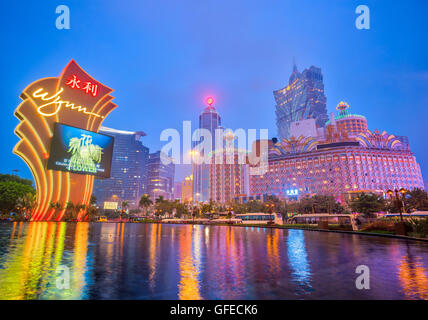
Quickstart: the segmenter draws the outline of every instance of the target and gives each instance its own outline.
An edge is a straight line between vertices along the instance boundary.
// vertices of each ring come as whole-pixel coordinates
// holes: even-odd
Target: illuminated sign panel
[[[56,170],[72,172],[82,174],[89,174],[104,178],[110,177],[112,155],[113,149],[113,138],[107,135],[97,133],[69,126],[62,124],[56,123],[54,129],[54,134],[52,140],[47,168],[51,170]]]
[[[114,98],[110,95],[113,90],[96,80],[83,70],[75,61],[71,60],[58,77],[50,77],[37,80],[26,87],[21,94],[22,101],[15,111],[15,115],[20,121],[15,130],[16,135],[20,138],[13,151],[26,162],[32,173],[35,181],[37,192],[37,204],[32,216],[31,220],[51,220],[55,215],[57,222],[61,220],[65,213],[64,209],[56,216],[51,203],[60,203],[63,208],[70,202],[76,205],[88,205],[92,194],[94,176],[108,177],[110,171],[112,142],[97,133],[103,121],[116,106],[110,101]],[[77,217],[78,221],[86,219],[86,213],[82,208]],[[56,123],[63,124],[62,130]]]
[[[105,203],[104,201],[104,209],[107,210],[117,210],[118,208],[118,203],[116,202],[110,202],[106,201]]]
[[[299,190],[297,189],[287,189],[286,192],[287,196],[297,196],[299,194]]]

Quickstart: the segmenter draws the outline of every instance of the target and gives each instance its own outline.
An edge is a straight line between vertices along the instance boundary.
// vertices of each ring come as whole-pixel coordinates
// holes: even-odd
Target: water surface
[[[428,243],[379,237],[297,230],[190,225],[89,223],[32,222],[28,223],[0,223],[0,299],[7,299],[428,299]],[[367,265],[370,270],[370,290],[358,290],[354,284],[358,275],[354,272],[358,265]],[[69,270],[69,288],[60,288],[65,282],[64,270]]]

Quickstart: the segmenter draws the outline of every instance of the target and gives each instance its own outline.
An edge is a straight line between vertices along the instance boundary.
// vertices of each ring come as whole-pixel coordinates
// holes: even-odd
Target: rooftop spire
[[[296,62],[295,56],[294,55],[292,59],[293,63],[293,72],[298,72]]]

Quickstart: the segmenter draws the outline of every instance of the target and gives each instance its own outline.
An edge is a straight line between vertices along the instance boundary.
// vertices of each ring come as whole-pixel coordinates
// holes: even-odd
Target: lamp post
[[[231,214],[232,210],[232,208],[230,207],[228,207],[226,208],[227,212],[227,216],[229,219],[229,225],[231,222],[232,212]]]
[[[192,150],[188,152],[191,156],[192,160],[192,205],[194,205],[195,192],[194,187],[195,176],[194,171],[195,163],[194,158],[199,154],[197,150]]]
[[[397,189],[391,190],[391,189],[387,191],[387,193],[391,198],[396,203],[399,208],[400,212],[400,221],[403,222],[403,214],[402,216],[405,207],[404,203],[405,195],[408,191],[408,190],[402,188],[398,190]],[[400,196],[401,193],[401,198]]]
[[[272,203],[270,204],[266,204],[266,207],[269,214],[270,212],[270,219],[271,217],[272,218],[273,210],[275,205]],[[273,222],[271,221],[273,220],[271,218],[269,223]]]

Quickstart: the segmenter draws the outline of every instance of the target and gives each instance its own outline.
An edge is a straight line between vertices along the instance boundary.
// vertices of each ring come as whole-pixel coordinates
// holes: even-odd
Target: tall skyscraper
[[[148,148],[144,146],[140,140],[140,138],[146,135],[143,131],[135,132],[114,129],[105,127],[101,127],[99,132],[114,137],[113,155],[112,160],[111,177],[107,179],[95,179],[93,193],[97,199],[97,203],[100,207],[104,207],[104,202],[115,202],[119,207],[122,201],[127,201],[130,207],[137,207],[139,199],[145,191],[147,180],[147,176],[146,165],[149,152]]]
[[[200,202],[209,201],[209,182],[210,176],[209,172],[210,168],[209,164],[200,164],[195,166],[194,194],[194,200]],[[208,98],[207,101],[208,106],[204,109],[199,118],[199,128],[206,129],[211,132],[212,138],[212,150],[215,150],[215,130],[221,127],[221,118],[213,105],[214,101],[212,98]],[[203,152],[198,155],[202,158],[204,156]]]
[[[172,161],[168,164],[164,164],[162,161],[162,158],[168,158],[169,160],[173,160],[165,155],[161,155],[161,151],[157,151],[157,152],[149,154],[147,164],[147,170],[148,174],[147,183],[147,194],[149,194],[153,202],[162,195],[166,200],[172,200],[174,196],[173,189],[174,191],[174,185],[175,165]]]
[[[316,125],[319,127],[324,127],[325,123],[328,119],[326,104],[326,99],[324,92],[323,76],[320,68],[312,66],[301,73],[298,71],[296,65],[294,64],[292,73],[289,79],[289,84],[284,88],[273,92],[276,103],[276,121],[279,139],[290,138],[290,123],[306,119],[316,119]]]

